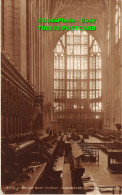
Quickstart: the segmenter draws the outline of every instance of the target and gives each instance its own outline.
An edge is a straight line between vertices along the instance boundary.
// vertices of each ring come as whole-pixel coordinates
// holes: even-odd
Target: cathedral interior
[[[122,194],[122,118],[122,0],[19,0],[1,0],[1,184],[3,193],[8,194],[104,194]],[[46,22],[42,23],[38,20],[43,18],[46,19],[74,19],[76,23],[64,22],[56,23]],[[69,30],[71,26],[84,26],[96,26],[95,31],[87,30]],[[95,19],[94,25],[88,22],[84,23],[79,22],[81,18],[88,19]],[[51,25],[52,28],[68,26],[68,29],[62,30],[48,30]],[[38,26],[45,27],[39,31]]]

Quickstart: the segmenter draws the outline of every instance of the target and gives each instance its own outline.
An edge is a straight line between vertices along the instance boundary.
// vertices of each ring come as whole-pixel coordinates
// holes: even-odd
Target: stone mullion
[[[90,51],[91,47],[90,49],[89,44],[90,35],[88,33],[88,57],[87,55],[88,59],[87,57],[88,62],[88,66],[87,71],[88,69],[87,76],[87,96],[88,104],[88,108],[90,108]],[[95,94],[96,96],[96,92],[95,90]],[[81,37],[80,36],[80,38],[81,38]],[[96,59],[95,58],[95,60],[96,60]],[[93,94],[92,93],[92,95],[93,95]]]
[[[53,103],[53,107],[54,105],[54,51],[52,51],[50,55],[51,55],[51,63],[52,61],[51,66],[51,71],[50,76],[51,76],[50,80],[51,84],[51,91],[52,89],[51,94],[52,92],[51,96],[51,100]],[[52,44],[52,31],[51,34],[51,39],[50,44]],[[42,104],[43,106],[43,102],[42,100]],[[43,112],[43,108],[42,106],[42,110]]]
[[[64,116],[66,119],[68,118],[68,112],[67,112],[67,33],[65,34],[64,63],[65,63],[65,113],[64,113]],[[69,123],[70,123],[70,116],[69,116]],[[69,127],[70,127],[70,124]],[[73,64],[74,65],[74,63]],[[69,114],[70,115],[70,114]]]
[[[114,28],[113,24],[112,26],[111,16],[110,18],[110,51],[109,64],[110,76],[111,74],[110,81],[110,127],[113,131],[113,55],[112,57],[113,51],[113,46],[112,48],[113,42],[112,43],[113,37],[113,33],[112,32]],[[110,5],[110,9],[112,9],[111,4]]]
[[[107,72],[108,60],[106,54],[107,54],[107,50],[105,42],[106,42],[106,38],[103,43],[105,44],[103,44],[104,50],[106,52],[103,53],[102,51],[102,95],[101,93],[102,101],[102,109],[105,114],[104,115],[104,126],[106,126],[106,113],[107,109],[106,111],[107,107],[107,93],[106,95],[107,87],[107,75],[105,73]]]
[[[46,31],[42,31],[42,46],[43,44],[42,53],[42,57],[43,61],[42,59],[43,65],[43,85],[42,92],[43,90],[45,94],[48,94],[48,82],[49,82],[47,78],[48,78],[47,61],[48,63],[47,58],[47,42]],[[44,101],[46,110],[45,108],[44,113],[44,129],[46,129],[48,124],[49,124],[48,115],[49,114],[48,111],[47,106],[48,108],[48,96],[45,96]],[[45,0],[42,0],[42,15],[45,19],[46,17],[46,4]],[[46,26],[45,24],[42,26]]]

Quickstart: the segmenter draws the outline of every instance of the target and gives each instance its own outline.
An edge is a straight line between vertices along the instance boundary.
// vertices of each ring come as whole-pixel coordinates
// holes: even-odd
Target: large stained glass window
[[[97,114],[98,117],[98,112],[101,112],[102,108],[102,68],[101,51],[99,46],[97,42],[93,36],[84,31],[75,30],[77,31],[70,31],[68,32],[60,38],[54,51],[54,106],[56,111],[60,113],[68,110],[69,109],[74,109],[75,111],[80,109],[82,110],[86,108],[92,112]]]

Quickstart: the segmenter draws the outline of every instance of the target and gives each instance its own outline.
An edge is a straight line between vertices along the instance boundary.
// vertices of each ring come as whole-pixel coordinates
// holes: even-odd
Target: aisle
[[[85,142],[92,143],[100,143],[104,142],[94,137],[89,136],[89,139],[84,139]]]
[[[94,179],[97,185],[113,185],[117,186],[122,185],[122,174],[111,174],[107,169],[107,165],[108,161],[107,154],[106,154],[101,151],[99,151],[99,166],[96,162],[96,164],[92,163],[90,163],[90,165],[85,164],[86,170],[86,172],[94,177]],[[95,144],[95,141],[100,141],[96,138],[90,137],[89,141],[87,138],[87,142],[89,142],[91,143],[93,140]]]

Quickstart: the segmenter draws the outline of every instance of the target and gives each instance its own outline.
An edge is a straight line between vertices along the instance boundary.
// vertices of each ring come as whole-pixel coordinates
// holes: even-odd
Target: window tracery
[[[62,36],[58,42],[56,47],[54,51],[54,94],[55,94],[54,98],[56,99],[60,99],[60,98],[64,99],[64,107],[66,110],[65,100],[72,99],[80,99],[82,104],[83,99],[90,102],[89,106],[93,112],[101,112],[102,108],[101,96],[102,92],[102,72],[101,67],[102,69],[101,51],[99,46],[97,42],[91,34],[90,36],[87,32],[83,31],[82,32],[77,30],[78,31],[70,31],[66,34]],[[56,100],[60,105],[60,100]],[[57,109],[61,110],[58,106]],[[82,109],[84,108],[81,108],[83,105],[79,107]],[[96,102],[97,99],[97,104]]]

